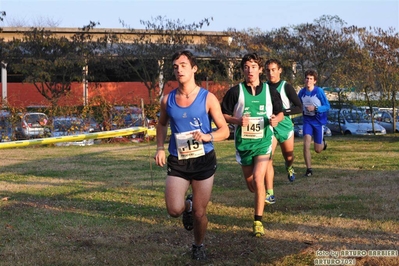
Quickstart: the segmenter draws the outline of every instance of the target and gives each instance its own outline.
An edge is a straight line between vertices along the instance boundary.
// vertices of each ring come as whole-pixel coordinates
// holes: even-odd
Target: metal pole
[[[159,82],[159,86],[160,92],[159,90],[159,95],[163,95],[164,78],[164,72],[163,74],[164,68],[164,60],[162,59],[163,60],[158,60],[158,64],[160,68],[159,77],[158,75]]]
[[[141,113],[142,117],[142,126],[144,126],[148,127],[146,115],[145,117],[145,111],[144,100],[145,99],[141,98],[141,109],[142,115]]]
[[[85,65],[83,68],[83,100],[83,104],[85,107],[88,103],[88,83],[87,79],[88,73],[88,65]]]
[[[1,74],[2,92],[2,100],[3,108],[6,107],[7,103],[7,71],[6,66],[7,68],[7,63],[6,63],[2,61],[1,64]]]

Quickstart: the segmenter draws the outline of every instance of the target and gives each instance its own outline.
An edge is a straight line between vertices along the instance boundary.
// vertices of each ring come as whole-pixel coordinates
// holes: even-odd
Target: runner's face
[[[243,69],[246,83],[249,84],[258,85],[259,83],[259,78],[261,74],[263,69],[260,67],[259,67],[258,63],[257,63],[252,60],[245,62]]]
[[[316,79],[315,81],[314,76],[312,76],[308,75],[307,77],[306,75],[305,82],[305,87],[309,88],[313,88],[315,86],[316,82]]]
[[[174,76],[175,74],[176,79],[179,83],[184,84],[193,79],[194,79],[194,75],[197,69],[197,67],[196,66],[192,67],[190,62],[186,56],[185,55],[181,55],[180,57],[173,62]]]
[[[279,66],[275,63],[272,63],[266,66],[266,72],[267,78],[270,82],[275,83],[279,82],[280,81],[280,77],[282,72],[282,69],[277,67]]]

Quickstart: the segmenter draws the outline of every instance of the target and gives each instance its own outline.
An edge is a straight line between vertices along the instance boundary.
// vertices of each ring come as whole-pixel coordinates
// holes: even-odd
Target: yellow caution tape
[[[156,135],[156,129],[157,128],[154,127],[146,129],[146,134],[150,137],[155,137]],[[167,132],[167,136],[170,136],[171,135],[171,131],[170,127],[168,127]]]
[[[90,139],[99,139],[116,137],[121,136],[125,136],[135,134],[142,132],[147,132],[148,128],[144,127],[132,127],[110,131],[91,133],[65,136],[34,139],[14,141],[8,142],[0,142],[0,149],[7,148],[21,147],[33,145],[40,145],[51,144],[61,142],[69,142],[80,141]]]
[[[153,128],[151,128],[147,129],[146,134],[151,137],[157,136],[156,135],[156,131],[155,127]]]

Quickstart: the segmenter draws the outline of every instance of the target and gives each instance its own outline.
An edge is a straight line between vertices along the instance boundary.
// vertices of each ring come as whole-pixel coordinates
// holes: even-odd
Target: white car
[[[382,135],[386,134],[386,129],[382,126],[377,123],[374,123],[374,130],[370,117],[364,112],[358,110],[344,109],[339,110],[337,109],[330,109],[328,113],[328,120],[327,125],[333,133],[348,135]]]

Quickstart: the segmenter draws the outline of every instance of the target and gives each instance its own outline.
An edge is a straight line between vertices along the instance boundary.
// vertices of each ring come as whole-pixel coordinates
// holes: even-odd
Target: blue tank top
[[[166,109],[167,114],[170,118],[170,125],[172,134],[170,139],[169,146],[168,150],[171,155],[176,156],[178,155],[177,152],[175,134],[178,133],[196,130],[200,130],[203,134],[208,134],[212,132],[211,123],[211,118],[206,109],[206,99],[209,92],[201,87],[198,94],[191,105],[187,107],[183,107],[179,106],[176,102],[176,95],[177,89],[171,91],[168,97]],[[203,142],[205,153],[212,151],[214,147],[212,142]]]

